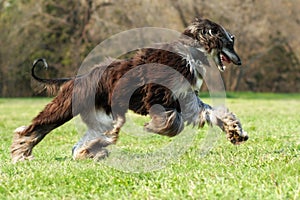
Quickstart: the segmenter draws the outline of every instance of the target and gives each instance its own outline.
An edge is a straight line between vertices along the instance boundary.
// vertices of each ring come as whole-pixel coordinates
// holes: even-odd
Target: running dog
[[[32,77],[51,91],[57,92],[57,96],[33,119],[31,125],[19,127],[15,131],[11,150],[12,162],[31,159],[33,147],[39,143],[49,132],[70,120],[75,116],[80,115],[83,121],[89,129],[74,147],[72,152],[74,159],[90,158],[97,159],[105,158],[108,154],[106,147],[117,142],[120,130],[125,122],[125,114],[129,110],[141,115],[149,115],[151,120],[143,126],[147,131],[171,137],[175,136],[181,132],[188,123],[202,127],[206,123],[220,127],[232,144],[240,144],[248,139],[247,133],[243,130],[240,122],[234,114],[226,109],[213,108],[201,101],[197,94],[200,88],[205,72],[205,66],[209,65],[208,58],[212,59],[219,70],[224,72],[225,68],[224,63],[232,63],[236,65],[241,65],[241,61],[234,49],[235,37],[221,26],[207,19],[195,18],[193,22],[187,27],[177,41],[162,45],[158,48],[146,48],[137,50],[131,58],[120,60],[113,60],[109,63],[101,63],[95,66],[87,73],[73,78],[61,79],[44,79],[37,76],[34,72],[37,63],[42,62],[47,66],[45,59],[39,59],[34,62],[32,69]]]

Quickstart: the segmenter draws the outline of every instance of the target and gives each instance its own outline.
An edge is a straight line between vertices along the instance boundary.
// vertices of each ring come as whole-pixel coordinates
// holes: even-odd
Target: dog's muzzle
[[[232,63],[236,65],[242,65],[242,64],[241,60],[237,54],[234,50],[234,49],[223,48],[221,52],[216,53],[213,57],[214,61],[219,69],[219,70],[223,72],[226,68],[226,65],[225,67],[224,62],[228,63]]]
[[[241,60],[237,54],[234,50],[235,49],[230,50],[226,48],[223,48],[221,54],[224,56],[230,61],[234,64],[236,65],[240,65],[242,64]]]

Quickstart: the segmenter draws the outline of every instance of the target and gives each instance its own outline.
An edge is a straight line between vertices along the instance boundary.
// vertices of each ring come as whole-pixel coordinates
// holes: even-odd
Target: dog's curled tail
[[[49,95],[53,95],[57,93],[60,89],[63,84],[73,79],[71,78],[61,78],[47,79],[38,77],[34,72],[36,67],[39,62],[43,62],[44,68],[47,69],[48,67],[48,65],[45,59],[43,58],[39,58],[34,61],[32,66],[31,75],[34,79],[40,83],[42,83],[42,87],[39,86],[40,90],[39,88],[38,91],[39,93],[45,90],[46,90]]]

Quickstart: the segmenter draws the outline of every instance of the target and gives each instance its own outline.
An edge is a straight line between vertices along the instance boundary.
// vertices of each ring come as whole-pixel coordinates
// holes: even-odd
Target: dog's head
[[[206,52],[206,54],[211,56],[220,71],[224,71],[226,67],[225,68],[224,62],[228,63],[232,63],[236,65],[241,65],[241,61],[239,57],[235,51],[234,48],[235,37],[221,26],[207,19],[195,18],[195,20],[188,26],[184,32],[184,35],[188,36],[193,39],[193,42],[189,44],[193,47]]]

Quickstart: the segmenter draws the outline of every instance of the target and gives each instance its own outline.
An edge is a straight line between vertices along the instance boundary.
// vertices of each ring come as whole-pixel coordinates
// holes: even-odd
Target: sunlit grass
[[[95,162],[91,160],[73,161],[71,157],[71,148],[79,138],[74,120],[51,132],[33,151],[35,159],[29,162],[22,162],[15,165],[11,164],[9,152],[13,131],[16,127],[28,124],[31,120],[50,99],[0,99],[0,132],[1,136],[0,151],[0,199],[300,199],[300,95],[285,95],[232,93],[227,100],[227,106],[238,115],[250,137],[249,141],[239,146],[233,146],[222,135],[209,153],[201,156],[200,145],[207,133],[207,126],[199,131],[190,147],[183,155],[160,170],[140,173],[125,173],[108,166],[102,162]],[[121,134],[119,143],[120,147],[139,151],[146,150],[147,144],[159,147],[171,141],[172,139],[154,135],[139,140],[129,134]],[[138,124],[142,124],[146,120],[137,118]],[[206,97],[203,101],[210,101]]]

